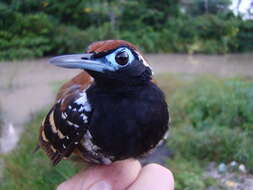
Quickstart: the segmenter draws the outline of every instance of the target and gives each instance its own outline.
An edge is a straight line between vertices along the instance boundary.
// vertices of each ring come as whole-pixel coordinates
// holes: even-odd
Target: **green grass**
[[[172,159],[168,160],[167,164],[169,169],[173,172],[175,179],[175,189],[178,190],[203,190],[211,186],[213,187],[217,187],[219,186],[216,180],[213,179],[204,175],[204,172],[207,162],[203,161],[201,163],[198,159],[190,158],[181,155],[177,155]]]
[[[20,141],[18,147],[9,154],[8,155],[2,156],[5,162],[4,175],[3,179],[0,182],[0,190],[26,190],[31,189],[38,190],[55,189],[56,185],[62,182],[75,174],[78,170],[75,165],[70,162],[65,160],[55,167],[52,166],[47,157],[42,150],[35,153],[33,151],[37,143],[38,132],[41,121],[46,112],[41,112],[28,124],[26,129],[22,136]]]

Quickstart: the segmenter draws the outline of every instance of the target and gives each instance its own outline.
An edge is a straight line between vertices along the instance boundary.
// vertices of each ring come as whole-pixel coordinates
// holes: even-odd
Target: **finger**
[[[57,190],[86,190],[101,189],[106,188],[112,190],[123,190],[127,188],[137,177],[141,169],[141,165],[137,160],[130,160],[119,161],[107,166],[102,165],[93,166],[87,169],[80,172],[76,175],[70,179],[66,181],[59,186],[58,186]]]
[[[149,164],[142,169],[137,179],[136,180],[127,190],[173,190],[174,188],[174,183],[173,174],[168,169],[157,164]]]

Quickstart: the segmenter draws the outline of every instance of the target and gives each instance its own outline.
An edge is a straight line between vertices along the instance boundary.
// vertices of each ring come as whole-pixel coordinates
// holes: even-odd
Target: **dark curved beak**
[[[82,54],[76,54],[66,55],[54,57],[49,60],[49,63],[57,66],[65,68],[78,69],[82,69],[87,70],[101,72],[108,71],[114,71],[114,69],[110,64],[102,62],[101,60],[97,60],[92,58],[93,53],[84,53]]]

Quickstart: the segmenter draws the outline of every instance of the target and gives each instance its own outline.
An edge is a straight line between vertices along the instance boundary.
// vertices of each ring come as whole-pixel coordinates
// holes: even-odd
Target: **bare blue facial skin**
[[[49,61],[50,63],[60,67],[69,68],[81,69],[95,71],[99,72],[112,71],[116,71],[122,68],[127,66],[133,62],[135,58],[131,50],[126,47],[122,47],[117,49],[113,52],[105,56],[106,57],[92,59],[90,54],[89,53],[85,54],[76,54],[70,55],[58,56],[53,58]],[[128,63],[124,65],[121,65],[117,63],[115,59],[116,55],[121,52],[126,52],[128,55]]]

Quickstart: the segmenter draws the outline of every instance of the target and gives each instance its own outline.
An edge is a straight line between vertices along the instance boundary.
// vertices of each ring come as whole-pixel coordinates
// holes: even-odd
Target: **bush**
[[[218,186],[218,182],[213,179],[204,176],[204,167],[202,162],[202,164],[197,160],[192,158],[190,159],[186,159],[186,157],[184,157],[176,156],[175,158],[168,160],[167,164],[169,169],[173,172],[175,179],[175,189],[178,190],[201,190],[206,189],[211,186],[213,187]]]
[[[243,79],[216,79],[212,77],[200,77],[190,82],[187,82],[187,85],[182,85],[170,98],[170,109],[172,113],[173,128],[171,130],[171,137],[169,140],[169,147],[175,151],[176,155],[189,159],[189,160],[194,159],[209,161],[228,162],[235,160],[239,162],[244,163],[251,172],[253,171],[253,151],[252,147],[253,141],[253,129],[252,131],[253,121],[252,115],[253,109],[253,85],[252,81]]]
[[[247,131],[243,131],[239,129],[234,129],[227,127],[217,126],[213,126],[209,128],[211,129],[201,130],[197,129],[189,125],[178,126],[172,130],[171,139],[169,139],[169,147],[173,149],[178,154],[185,158],[192,159],[204,160],[208,161],[227,162],[227,163],[234,160],[246,164],[247,168],[253,171],[253,151],[251,147],[253,143],[252,137],[253,133],[248,133]]]
[[[247,20],[243,22],[239,22],[239,32],[237,36],[237,40],[236,44],[238,44],[237,49],[234,50],[237,52],[249,52],[253,50],[253,21],[251,20]]]
[[[208,128],[214,125],[220,126],[237,127],[246,129],[250,129],[253,125],[253,119],[252,115],[253,109],[253,83],[250,81],[236,79],[226,80],[219,80],[212,78],[201,78],[196,80],[189,86],[181,89],[176,92],[171,99],[172,105],[171,103],[174,118],[174,122],[189,121],[194,127],[199,128]]]
[[[48,52],[52,50],[52,45],[49,37],[52,32],[53,28],[53,24],[49,21],[49,17],[44,14],[39,14],[23,15],[19,13],[15,12],[5,11],[1,12],[0,18],[1,16],[4,19],[0,23],[0,59],[18,59],[34,57],[39,57],[44,55]],[[9,21],[11,17],[11,22]]]

